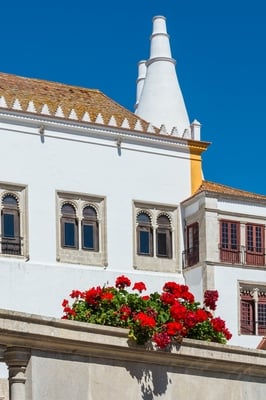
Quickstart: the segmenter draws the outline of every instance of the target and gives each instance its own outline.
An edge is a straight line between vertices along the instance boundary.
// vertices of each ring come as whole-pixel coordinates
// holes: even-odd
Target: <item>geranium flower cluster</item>
[[[164,284],[161,294],[157,292],[145,296],[141,293],[147,290],[144,282],[136,282],[130,291],[131,283],[128,277],[122,275],[117,278],[114,286],[93,287],[85,291],[74,290],[69,294],[73,301],[71,305],[65,298],[62,303],[64,314],[62,319],[67,319],[125,328],[129,328],[129,338],[140,344],[144,344],[149,341],[155,342],[156,346],[162,349],[175,342],[179,342],[184,337],[221,343],[226,343],[232,336],[222,319],[213,315],[212,311],[216,309],[216,303],[218,299],[218,292],[209,290],[205,292],[203,308],[195,300],[187,285],[179,284],[175,282],[168,282]]]

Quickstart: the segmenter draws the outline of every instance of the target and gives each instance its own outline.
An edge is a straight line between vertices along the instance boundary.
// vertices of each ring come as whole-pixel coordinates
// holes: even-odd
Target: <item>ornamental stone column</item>
[[[26,369],[30,356],[30,350],[25,348],[14,347],[10,347],[5,351],[4,356],[4,360],[8,366],[9,374],[9,392],[10,400],[26,400],[25,384],[26,380]]]

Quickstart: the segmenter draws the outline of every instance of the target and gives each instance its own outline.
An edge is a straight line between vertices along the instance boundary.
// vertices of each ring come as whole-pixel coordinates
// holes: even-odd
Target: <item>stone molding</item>
[[[76,322],[5,310],[0,310],[0,348],[6,347],[10,355],[10,347],[23,348],[25,353],[35,350],[65,354],[74,354],[86,357],[93,357],[131,362],[139,362],[161,366],[181,367],[185,370],[198,370],[200,374],[209,371],[220,373],[226,373],[236,377],[247,376],[260,378],[265,377],[266,357],[266,352],[262,351],[227,345],[223,345],[188,339],[184,339],[181,344],[168,351],[157,350],[151,346],[140,346],[128,341],[128,331],[124,329]],[[3,352],[0,352],[0,357],[3,357]]]

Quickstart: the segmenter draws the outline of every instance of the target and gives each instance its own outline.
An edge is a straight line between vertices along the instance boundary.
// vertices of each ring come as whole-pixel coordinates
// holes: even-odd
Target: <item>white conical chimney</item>
[[[162,16],[157,16],[153,18],[153,30],[151,38],[150,57],[146,64],[147,68],[145,78],[142,82],[143,86],[139,98],[137,98],[137,107],[135,113],[142,118],[159,128],[164,125],[168,133],[176,134],[182,137],[186,128],[190,133],[190,125],[181,90],[179,85],[175,68],[175,60],[172,58],[169,40],[169,36],[166,29],[166,19]]]
[[[146,75],[146,61],[140,61],[138,65],[138,71],[137,86],[136,95],[135,112],[137,109],[139,101],[142,91]]]

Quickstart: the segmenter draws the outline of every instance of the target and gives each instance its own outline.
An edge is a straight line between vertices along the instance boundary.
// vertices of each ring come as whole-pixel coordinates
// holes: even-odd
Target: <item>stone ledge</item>
[[[128,330],[124,329],[57,319],[6,310],[0,310],[0,354],[1,359],[3,355],[3,348],[12,347],[22,347],[31,350],[40,350],[46,352],[52,352],[64,354],[73,354],[86,357],[91,356],[100,358],[147,363],[157,365],[164,365],[176,367],[181,367],[185,370],[197,370],[248,376],[259,377],[265,376],[266,354],[263,350],[250,349],[189,339],[184,339],[181,344],[174,346],[169,350],[158,350],[151,346],[140,346],[128,340]]]

